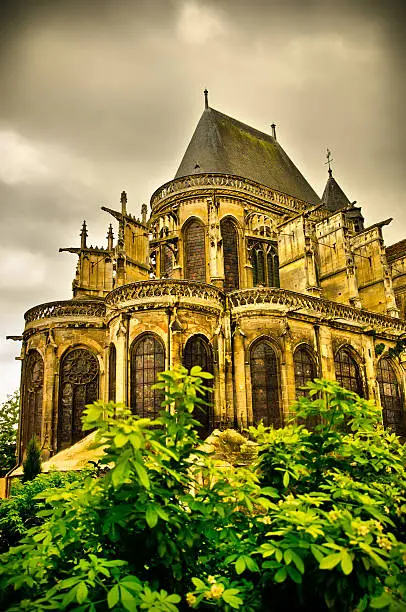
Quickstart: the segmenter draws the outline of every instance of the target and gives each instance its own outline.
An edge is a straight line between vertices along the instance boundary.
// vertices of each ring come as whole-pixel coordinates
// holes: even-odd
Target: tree
[[[26,459],[23,464],[23,482],[31,481],[38,475],[41,473],[41,453],[39,444],[35,436],[28,442],[27,448],[27,452]]]
[[[15,391],[11,396],[10,394],[0,408],[0,477],[4,476],[16,465],[16,445],[19,414],[19,391]]]

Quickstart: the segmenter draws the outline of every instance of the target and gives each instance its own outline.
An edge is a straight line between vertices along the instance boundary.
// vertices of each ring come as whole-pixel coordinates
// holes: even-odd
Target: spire
[[[209,108],[208,97],[208,91],[206,87],[204,91],[205,103],[205,109],[208,109]]]
[[[86,221],[84,220],[82,225],[81,234],[80,232],[81,242],[81,249],[86,249],[86,239],[88,235],[86,223]]]
[[[331,152],[327,147],[326,151],[326,155],[327,161],[325,164],[326,166],[328,163],[328,172],[330,179],[332,176],[331,162],[334,160],[331,157]]]
[[[141,208],[141,216],[142,224],[145,225],[146,225],[147,221],[147,210],[148,212],[147,205],[145,204],[143,204]]]
[[[275,123],[273,123],[271,124],[272,132],[272,137],[275,139],[273,140],[277,140],[276,135],[276,127]]]
[[[350,201],[339,185],[332,175],[331,163],[333,160],[331,156],[331,151],[327,148],[326,156],[327,160],[324,165],[328,165],[328,172],[329,176],[323,193],[322,200],[323,203],[327,209],[333,212],[346,208],[350,208],[352,206]]]
[[[127,201],[127,195],[125,191],[122,191],[120,200],[121,204],[121,206],[122,214],[125,215],[127,214],[127,207],[126,209]]]
[[[111,222],[108,229],[107,238],[107,248],[108,250],[112,250],[113,248],[113,241],[114,237],[113,230]]]

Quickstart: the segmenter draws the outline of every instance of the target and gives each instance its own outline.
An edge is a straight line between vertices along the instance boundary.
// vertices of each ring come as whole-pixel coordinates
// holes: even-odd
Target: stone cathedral
[[[143,204],[140,219],[133,217],[126,193],[122,193],[118,210],[102,207],[115,220],[108,230],[106,247],[89,247],[86,223],[82,227],[79,246],[60,249],[78,257],[72,299],[38,305],[27,311],[22,339],[21,419],[18,460],[21,464],[28,441],[35,435],[40,443],[45,460],[82,439],[81,416],[85,405],[97,399],[125,402],[138,416],[156,416],[163,398],[152,387],[159,372],[179,364],[198,365],[213,373],[212,408],[200,418],[202,437],[215,428],[241,427],[260,422],[278,427],[285,422],[290,407],[306,382],[318,376],[337,380],[341,385],[381,404],[384,425],[405,435],[405,363],[401,356],[391,357],[387,350],[406,335],[406,240],[385,248],[382,229],[391,219],[365,227],[362,210],[343,193],[330,168],[321,200],[279,144],[274,124],[270,136],[211,108],[205,91],[205,108],[173,180],[156,189],[151,198],[149,211]],[[379,355],[375,348],[378,343],[386,347]]]

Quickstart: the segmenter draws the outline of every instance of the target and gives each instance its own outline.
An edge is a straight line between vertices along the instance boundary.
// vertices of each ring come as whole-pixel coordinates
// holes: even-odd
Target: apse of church
[[[143,204],[140,220],[128,212],[136,206],[122,192],[118,209],[103,208],[115,221],[108,227],[106,247],[88,246],[88,226],[83,222],[79,246],[60,249],[78,256],[72,299],[35,306],[26,313],[22,352],[22,421],[19,437],[19,463],[31,436],[38,437],[45,459],[84,437],[80,422],[85,405],[97,399],[125,402],[138,416],[154,418],[159,412],[163,394],[152,388],[159,371],[182,364],[189,368],[197,364],[214,375],[210,396],[212,407],[198,415],[202,438],[215,428],[244,427],[258,422],[279,427],[286,422],[295,399],[306,392],[302,387],[317,376],[332,379],[383,406],[383,425],[405,434],[405,377],[403,357],[392,357],[388,352],[405,333],[405,280],[406,240],[386,249],[381,230],[390,220],[365,228],[361,208],[350,202],[338,184],[329,165],[326,187],[321,200],[281,147],[274,128],[269,136],[209,107],[207,94],[205,108],[174,179],[157,189],[150,199],[150,216]],[[377,356],[374,345],[384,343],[385,351]]]

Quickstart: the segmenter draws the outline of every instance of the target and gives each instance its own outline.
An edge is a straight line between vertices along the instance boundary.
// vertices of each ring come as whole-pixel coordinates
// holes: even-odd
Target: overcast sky
[[[70,297],[76,262],[75,255],[57,253],[59,247],[78,246],[80,226],[85,217],[89,225],[89,244],[103,246],[110,218],[100,210],[101,204],[118,208],[121,189],[128,191],[128,210],[139,216],[141,206],[161,184],[173,178],[204,106],[203,89],[208,87],[210,106],[268,133],[272,122],[276,122],[279,141],[320,196],[327,178],[325,154],[327,146],[333,153],[333,173],[348,197],[362,205],[367,225],[391,216],[395,219],[385,231],[387,245],[402,239],[406,220],[404,147],[406,129],[401,111],[405,97],[404,2],[392,0],[165,0],[2,0],[0,7],[0,207],[1,212],[0,273],[0,401],[19,386],[20,363],[14,360],[21,344],[5,340],[5,335],[23,332],[23,314],[31,305]]]

